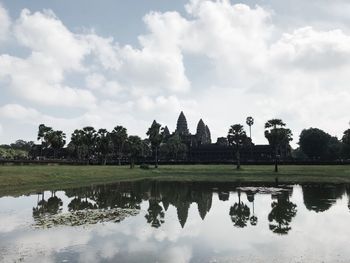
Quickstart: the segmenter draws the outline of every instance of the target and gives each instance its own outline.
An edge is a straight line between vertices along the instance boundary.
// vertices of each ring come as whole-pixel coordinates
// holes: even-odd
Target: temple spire
[[[181,110],[181,112],[178,118],[176,132],[181,135],[188,135],[189,133],[188,127],[187,125],[187,121],[185,116],[183,112]]]

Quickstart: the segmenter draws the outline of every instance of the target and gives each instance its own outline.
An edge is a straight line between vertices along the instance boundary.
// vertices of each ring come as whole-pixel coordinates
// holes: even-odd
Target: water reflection
[[[296,216],[297,210],[297,205],[289,201],[289,196],[288,192],[282,192],[272,195],[273,199],[278,200],[272,202],[271,207],[272,209],[268,216],[269,223],[269,227],[271,231],[277,234],[282,234],[280,235],[287,234],[292,229],[290,225],[292,220]]]
[[[183,229],[188,218],[188,210],[193,202],[197,205],[199,217],[203,220],[211,210],[213,193],[217,193],[219,200],[224,201],[229,200],[230,191],[237,191],[237,200],[230,208],[228,213],[235,227],[242,228],[247,227],[249,222],[252,226],[258,225],[258,217],[255,213],[254,201],[256,195],[259,191],[259,187],[246,189],[233,185],[194,183],[175,183],[144,181],[142,182],[126,183],[71,189],[65,190],[65,195],[71,199],[67,206],[67,211],[77,211],[89,209],[111,209],[116,208],[140,210],[142,201],[148,201],[148,208],[145,217],[148,224],[155,228],[159,228],[165,221],[165,215],[170,205],[176,207],[178,221]],[[292,193],[292,188],[286,186],[278,189],[270,188],[272,200],[270,213],[268,214],[269,228],[272,232],[279,234],[287,234],[291,229],[291,223],[297,212],[297,205],[288,200]],[[349,193],[349,187],[342,185],[303,185],[302,190],[305,207],[309,210],[323,212],[329,209],[345,192]],[[61,199],[56,196],[56,192],[52,191],[48,197],[39,192],[37,200],[37,204],[33,209],[33,216],[34,220],[44,216],[57,214],[62,211],[63,203]],[[242,191],[246,193],[248,204],[242,200]],[[262,192],[266,194],[266,189]]]
[[[233,222],[235,227],[237,227],[241,228],[246,227],[250,216],[250,210],[248,206],[241,201],[241,191],[242,190],[238,189],[238,202],[237,202],[232,206],[231,206],[229,214],[230,214],[232,222]]]
[[[335,204],[336,200],[340,198],[345,192],[345,185],[318,185],[315,184],[311,185],[302,185],[304,203],[307,209],[317,212],[323,212],[329,209],[333,205]]]
[[[113,262],[117,261],[128,262],[169,262],[169,258],[176,259],[181,256],[185,258],[184,262],[235,262],[235,257],[244,262],[255,262],[248,255],[256,254],[261,262],[290,262],[296,246],[296,253],[310,254],[309,248],[314,250],[313,255],[320,255],[317,260],[304,262],[319,262],[322,258],[318,251],[331,248],[341,255],[345,245],[349,245],[350,225],[349,201],[350,187],[346,185],[297,185],[293,186],[281,185],[243,185],[220,183],[186,183],[143,181],[141,182],[129,182],[48,192],[16,198],[0,198],[0,219],[4,227],[0,228],[0,243],[10,247],[6,251],[0,248],[0,262],[2,253],[12,254],[15,260],[17,252],[9,246],[13,245],[25,254],[45,247],[32,256],[36,257],[45,250],[53,251],[51,261],[70,261],[78,255],[82,258],[81,262]],[[293,244],[293,250],[287,253],[289,244]],[[325,250],[326,255],[338,255]],[[319,239],[319,235],[326,236],[328,239]],[[281,253],[287,257],[280,259]],[[54,235],[55,241],[49,242]],[[30,222],[24,227],[23,222]],[[36,227],[41,224],[46,227]]]
[[[112,209],[131,209],[137,211],[141,210],[141,202],[148,201],[148,207],[144,218],[151,227],[158,228],[164,224],[166,219],[165,215],[170,205],[175,206],[179,223],[183,229],[186,224],[191,204],[196,204],[200,218],[204,221],[212,206],[212,199],[215,192],[220,200],[227,201],[232,191],[237,193],[237,201],[230,207],[228,213],[235,228],[246,228],[250,222],[251,227],[258,225],[258,217],[255,213],[255,195],[259,193],[271,194],[272,200],[270,213],[268,214],[269,228],[272,232],[279,234],[287,234],[291,229],[292,218],[296,216],[298,206],[288,200],[292,192],[292,188],[288,186],[276,188],[272,187],[243,187],[233,184],[177,183],[150,181],[138,182],[80,188],[66,190],[65,194],[70,200],[67,206],[68,212],[72,212],[87,210],[85,217],[89,217],[89,213],[93,213],[96,219],[96,214],[91,211],[96,210],[108,211]],[[304,201],[307,208],[319,211],[324,211],[325,204],[329,207],[335,199],[343,193],[345,188],[326,188],[322,191],[318,188],[313,188],[309,186],[303,186]],[[62,200],[55,195],[54,190],[46,201],[44,194],[38,194],[37,204],[33,209],[33,217],[35,221],[41,223],[50,215],[61,213],[63,204]],[[245,192],[248,203],[245,203],[241,198]],[[93,220],[94,224],[100,221]],[[135,215],[139,213],[130,213]]]

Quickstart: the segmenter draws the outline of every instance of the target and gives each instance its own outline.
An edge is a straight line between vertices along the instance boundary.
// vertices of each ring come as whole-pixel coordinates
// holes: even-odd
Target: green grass
[[[258,166],[256,165],[244,166],[238,171],[234,169],[233,165],[185,165],[161,166],[157,169],[143,170],[137,167],[130,169],[126,166],[67,166],[49,165],[45,166],[31,165],[26,166],[0,166],[0,196],[7,195],[13,195],[31,193],[44,190],[53,190],[99,184],[111,183],[120,181],[139,180],[146,179],[176,181],[230,182],[240,181],[243,182],[274,182],[277,175],[280,183],[350,183],[350,166],[320,166],[314,165],[296,166],[288,165],[279,167],[280,171],[277,174],[273,172],[273,166]]]

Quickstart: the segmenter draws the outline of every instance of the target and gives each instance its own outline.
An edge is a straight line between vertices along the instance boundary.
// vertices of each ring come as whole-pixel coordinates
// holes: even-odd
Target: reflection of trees
[[[288,192],[281,192],[283,193],[278,193],[276,197],[278,202],[274,201],[273,201],[271,205],[272,209],[268,216],[268,219],[270,223],[269,226],[270,230],[275,233],[283,235],[284,234],[289,234],[287,233],[291,230],[290,223],[291,223],[293,216],[294,218],[297,212],[297,208],[296,210],[297,205],[289,201],[289,197]]]
[[[152,227],[158,228],[159,227],[165,222],[164,219],[165,214],[162,207],[158,204],[160,203],[155,200],[149,200],[149,205],[148,212],[145,216],[146,220],[147,218],[147,223],[150,223]]]
[[[59,213],[62,209],[63,201],[55,195],[55,191],[51,191],[51,198],[50,196],[46,202],[45,198],[44,193],[38,194],[37,206],[33,208],[33,216],[34,218],[47,214],[55,214]],[[41,199],[40,197],[41,194]]]
[[[234,224],[235,227],[243,228],[247,226],[247,223],[249,219],[250,214],[250,210],[248,206],[241,201],[241,192],[242,191],[238,190],[238,203],[236,202],[230,209],[230,213],[231,219]]]
[[[304,203],[307,209],[312,210],[318,212],[323,212],[329,209],[336,201],[336,199],[341,198],[345,191],[344,186],[340,185],[333,186],[317,185],[303,185],[302,187],[303,193]]]
[[[249,191],[245,194],[247,194],[247,197],[248,201],[252,203],[252,215],[249,220],[250,220],[250,224],[253,226],[257,225],[258,221],[257,215],[256,217],[254,211],[255,206],[254,208],[255,193],[251,192],[253,191]]]
[[[74,211],[88,209],[93,209],[97,208],[96,205],[93,204],[87,200],[88,199],[83,200],[80,198],[74,198],[68,205],[68,210],[70,211]]]
[[[141,210],[141,202],[145,200],[149,202],[149,206],[145,217],[148,223],[153,227],[160,227],[165,221],[165,213],[171,204],[176,208],[178,220],[181,226],[184,227],[187,221],[191,204],[195,202],[198,209],[199,216],[204,220],[212,207],[212,199],[214,188],[218,191],[221,200],[228,200],[231,186],[215,185],[207,183],[167,182],[152,181],[146,180],[145,181],[120,183],[111,185],[104,185],[71,189],[65,191],[66,196],[70,198],[68,203],[66,204],[68,211],[73,212],[89,209],[112,209],[116,208]],[[38,201],[37,206],[33,208],[33,217],[38,216],[48,213],[59,213],[62,209],[62,201],[53,194],[49,199],[45,199],[41,193],[38,197]],[[242,220],[245,222],[244,215],[246,214],[247,206],[242,203],[239,195],[239,203],[233,207],[233,218],[237,218],[237,225],[240,225]],[[249,218],[250,211],[248,207],[248,216]]]

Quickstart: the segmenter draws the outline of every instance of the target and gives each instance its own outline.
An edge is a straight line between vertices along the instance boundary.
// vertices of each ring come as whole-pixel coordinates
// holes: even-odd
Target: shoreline
[[[147,169],[140,169],[137,165],[133,170],[126,166],[83,166],[61,165],[36,165],[22,166],[10,165],[8,166],[0,166],[0,196],[20,195],[52,190],[61,190],[71,188],[131,181],[148,180],[186,182],[205,182],[232,183],[236,182],[247,183],[263,183],[270,184],[275,183],[277,176],[279,184],[332,183],[330,184],[346,183],[350,183],[350,165],[280,165],[278,173],[273,172],[273,166],[269,165],[243,165],[241,170],[236,170],[233,165],[162,165],[157,169],[153,168]]]

